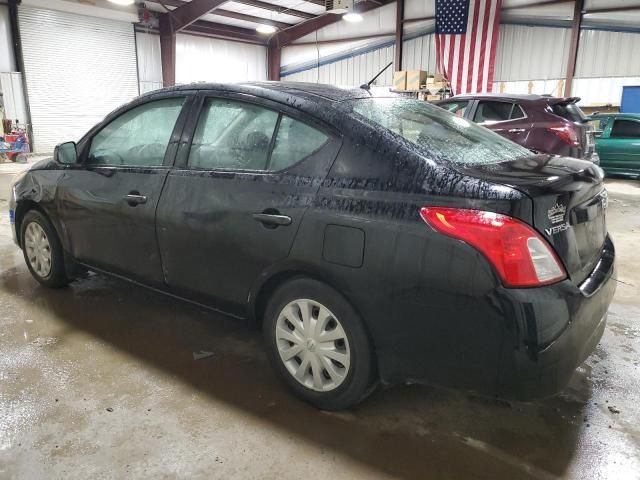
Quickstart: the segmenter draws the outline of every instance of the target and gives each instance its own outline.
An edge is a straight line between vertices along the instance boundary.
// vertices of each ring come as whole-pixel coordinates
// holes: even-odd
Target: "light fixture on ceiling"
[[[351,12],[344,14],[342,17],[342,19],[350,23],[357,23],[362,21],[363,19],[362,15],[358,13],[352,12]]]
[[[270,34],[275,33],[277,29],[274,26],[270,25],[265,25],[263,24],[256,27],[256,31],[262,34]]]
[[[126,6],[134,4],[134,1],[136,0],[107,0],[110,2],[119,5]]]

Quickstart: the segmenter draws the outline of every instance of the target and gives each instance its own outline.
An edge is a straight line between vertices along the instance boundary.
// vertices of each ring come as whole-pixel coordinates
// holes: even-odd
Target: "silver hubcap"
[[[280,312],[276,325],[276,340],[280,357],[287,369],[296,380],[304,386],[313,390],[325,392],[333,390],[343,383],[349,371],[350,361],[350,349],[346,334],[338,319],[323,305],[310,299],[299,299],[291,302]]]
[[[35,222],[30,222],[25,229],[25,249],[29,263],[38,276],[45,278],[48,276],[51,270],[51,247],[47,235],[41,226]]]

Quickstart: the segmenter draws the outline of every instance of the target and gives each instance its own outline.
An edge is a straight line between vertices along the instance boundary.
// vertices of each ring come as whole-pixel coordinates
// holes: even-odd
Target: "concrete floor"
[[[294,399],[285,391],[267,364],[259,334],[220,316],[102,276],[94,276],[57,292],[41,288],[29,275],[20,252],[11,242],[5,201],[14,165],[1,165],[0,180],[0,478],[66,478],[228,478],[284,479],[319,478],[550,479],[554,478],[625,479],[640,478],[640,186],[639,181],[609,180],[610,199],[609,226],[617,246],[620,282],[602,343],[575,375],[569,387],[560,396],[531,404],[497,402],[437,388],[414,386],[379,391],[353,411],[337,414],[322,413]],[[194,361],[194,352],[213,352],[212,356]]]

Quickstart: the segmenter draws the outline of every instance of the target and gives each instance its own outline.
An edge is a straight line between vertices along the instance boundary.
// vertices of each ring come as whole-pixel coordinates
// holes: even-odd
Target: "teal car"
[[[590,117],[596,130],[601,132],[596,138],[596,148],[600,161],[600,166],[608,174],[631,176],[640,176],[640,114],[624,113],[617,114],[596,114]]]

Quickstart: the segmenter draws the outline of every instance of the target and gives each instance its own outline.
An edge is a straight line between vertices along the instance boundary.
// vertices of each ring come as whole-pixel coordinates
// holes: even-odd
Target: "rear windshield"
[[[351,111],[365,117],[368,121],[391,131],[417,146],[421,153],[430,157],[464,165],[472,165],[498,163],[532,155],[530,151],[485,128],[423,101],[395,98],[371,98],[350,101]]]
[[[570,121],[575,122],[582,123],[587,121],[588,119],[579,107],[574,103],[570,103],[566,104],[556,104],[551,107],[553,112],[557,115]]]

